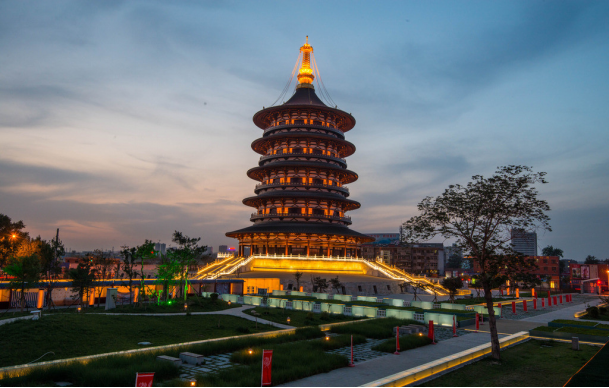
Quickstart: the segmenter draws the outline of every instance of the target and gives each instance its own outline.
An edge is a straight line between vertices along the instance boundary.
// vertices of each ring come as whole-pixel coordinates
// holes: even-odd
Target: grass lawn
[[[279,323],[297,327],[311,326],[316,325],[338,322],[351,321],[361,319],[356,317],[346,316],[341,314],[315,313],[297,310],[286,310],[279,308],[274,308],[256,307],[256,308],[245,310],[244,312],[253,316],[252,312],[255,311],[260,314],[259,318]],[[287,318],[290,317],[290,323],[287,323]]]
[[[368,338],[381,339],[394,337],[393,330],[394,327],[403,325],[416,324],[420,325],[420,323],[413,320],[402,320],[395,318],[379,318],[381,319],[368,320],[351,324],[332,327],[331,332],[339,334],[346,334],[361,335]]]
[[[429,386],[563,386],[575,372],[577,372],[600,348],[586,345],[580,345],[580,351],[572,351],[570,343],[562,343],[550,341],[531,340],[527,342],[505,350],[501,352],[502,361],[498,363],[489,357],[437,378],[421,385]]]
[[[39,361],[46,361],[139,348],[138,342],[151,342],[152,346],[156,346],[272,330],[276,328],[266,325],[258,324],[258,329],[255,329],[255,323],[241,318],[223,315],[159,316],[111,316],[91,314],[58,314],[45,316],[39,321],[21,320],[1,326],[2,334],[0,338],[0,367],[32,362],[47,352],[54,352]]]
[[[605,310],[605,312],[604,313],[600,313],[598,317],[593,317],[589,315],[591,314],[587,314],[579,318],[581,319],[598,320],[605,321],[609,321],[609,310]]]
[[[431,344],[432,340],[425,335],[415,334],[410,334],[412,335],[401,336],[399,340],[400,346],[400,352],[412,349]],[[371,348],[374,350],[383,352],[394,353],[396,349],[396,342],[395,338],[391,338]]]
[[[481,297],[479,298],[454,299],[454,303],[457,304],[474,305],[478,304],[487,303],[486,302],[485,298]],[[507,297],[505,298],[492,298],[493,302],[502,302],[500,303],[510,302],[513,300],[518,300],[512,297]],[[439,302],[442,303],[450,303],[450,300],[446,300]]]
[[[345,356],[325,353],[325,351],[350,346],[350,336],[344,335],[333,337],[328,341],[322,339],[277,345],[264,348],[273,350],[272,379],[273,386],[300,379],[320,373],[326,373],[332,370],[348,366],[349,361]],[[212,374],[201,375],[197,377],[197,385],[206,386],[258,386],[260,382],[262,347],[255,347],[251,356],[246,348],[231,355],[231,361],[244,365],[238,367]],[[361,336],[354,336],[354,344],[365,342],[365,338]]]
[[[93,360],[86,364],[77,362],[52,366],[33,368],[24,376],[1,379],[2,386],[26,386],[43,385],[54,386],[57,381],[69,382],[76,386],[131,386],[134,382],[136,372],[155,372],[155,384],[174,386],[187,385],[188,383],[178,379],[179,375],[179,369],[170,363],[156,361],[156,356],[163,354],[177,358],[180,352],[187,351],[207,356],[217,354],[239,351],[243,352],[249,348],[262,349],[273,349],[284,344],[290,343],[289,347],[293,347],[292,343],[296,343],[323,337],[323,333],[317,328],[303,328],[289,334],[282,334],[269,338],[238,338],[185,346],[168,350],[159,350],[125,356],[119,355]],[[332,340],[327,344],[323,344],[322,348],[332,346]],[[233,372],[238,368],[231,368]]]

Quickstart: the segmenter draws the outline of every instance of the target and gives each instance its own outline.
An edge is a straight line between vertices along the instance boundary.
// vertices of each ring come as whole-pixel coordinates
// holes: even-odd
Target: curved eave
[[[339,194],[319,192],[291,191],[278,190],[276,191],[271,191],[243,199],[243,204],[247,206],[256,207],[260,204],[266,203],[267,199],[287,198],[296,199],[312,199],[325,200],[339,202],[346,204],[345,211],[355,210],[360,208],[361,204],[356,201],[348,199]]]
[[[253,117],[253,121],[255,125],[262,129],[268,128],[273,120],[273,115],[280,111],[291,110],[318,110],[329,112],[340,117],[342,121],[337,122],[338,129],[344,132],[351,130],[355,126],[356,122],[355,118],[351,115],[341,110],[325,106],[304,104],[294,104],[290,105],[281,105],[268,108],[258,111]]]
[[[354,237],[358,239],[360,243],[372,242],[376,240],[374,238],[352,230],[345,226],[341,226],[336,224],[293,222],[261,222],[251,226],[231,232],[227,232],[225,235],[232,238],[237,238],[241,235],[256,234],[299,234],[322,235],[330,235],[350,237]]]
[[[285,138],[296,138],[319,139],[330,141],[333,141],[343,147],[341,154],[341,157],[347,157],[353,155],[356,149],[355,145],[351,142],[328,135],[313,133],[303,131],[301,132],[288,132],[275,134],[260,138],[257,139],[252,142],[251,147],[254,151],[262,155],[266,154],[265,147],[262,145],[266,142],[274,141]]]
[[[322,170],[332,170],[345,176],[345,180],[342,184],[348,184],[354,182],[358,179],[358,175],[353,171],[341,168],[337,166],[322,162],[284,161],[271,163],[266,165],[252,168],[247,171],[247,176],[255,180],[262,182],[264,176],[259,174],[266,170],[289,167],[295,168],[299,167]]]

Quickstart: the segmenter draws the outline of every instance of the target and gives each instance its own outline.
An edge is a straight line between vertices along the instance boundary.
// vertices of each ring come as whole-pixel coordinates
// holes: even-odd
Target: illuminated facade
[[[301,47],[302,61],[297,77],[299,83],[293,96],[284,104],[264,109],[256,113],[253,118],[254,123],[264,131],[262,137],[252,142],[252,149],[261,155],[258,166],[248,170],[247,175],[258,182],[254,191],[256,195],[242,200],[245,205],[253,207],[255,211],[251,216],[252,226],[225,234],[239,240],[239,256],[243,256],[247,246],[252,254],[260,254],[361,257],[360,245],[375,239],[349,229],[352,220],[345,213],[359,208],[361,204],[349,198],[349,190],[345,185],[356,181],[358,177],[356,173],[347,169],[346,158],[355,152],[355,145],[345,140],[345,133],[355,127],[355,119],[349,114],[341,110],[327,106],[318,97],[312,84],[316,74],[311,62],[313,50],[308,41]]]

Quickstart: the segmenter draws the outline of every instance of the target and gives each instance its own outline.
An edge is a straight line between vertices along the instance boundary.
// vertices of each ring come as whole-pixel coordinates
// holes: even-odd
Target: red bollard
[[[561,295],[560,294],[559,299],[560,304],[563,304],[563,296]]]
[[[533,298],[537,298],[536,292],[535,288],[532,288],[532,296]]]
[[[523,300],[523,308],[525,313],[529,312],[528,311],[527,306],[527,300]]]
[[[519,293],[519,288],[516,288],[516,298],[519,299],[520,298]]]
[[[537,299],[535,299],[537,298],[533,299],[533,304],[534,310],[537,310]]]
[[[545,309],[545,298],[541,298],[542,304],[542,308]]]
[[[475,332],[478,332],[479,330],[479,313],[476,313],[476,328]]]
[[[399,341],[399,334],[400,328],[398,325],[396,328],[396,351],[394,353],[395,355],[399,355],[400,348]]]
[[[553,304],[556,305],[557,305],[557,298],[555,295],[553,298]]]
[[[432,319],[431,321],[430,319],[429,324],[428,336],[431,340],[432,338],[432,344],[436,344],[435,339],[434,323]]]
[[[500,310],[500,318],[502,318],[502,304],[500,303],[498,303],[498,307]]]
[[[548,296],[548,307],[551,307],[552,305],[552,300],[550,296]]]
[[[515,301],[512,301],[512,313],[515,314],[516,314],[516,308]]]
[[[503,298],[503,289],[500,289],[500,293]]]
[[[457,316],[453,315],[453,337],[458,337],[457,332],[456,317]]]
[[[353,348],[353,335],[351,335],[351,360],[349,365],[350,367],[354,367],[354,363]]]

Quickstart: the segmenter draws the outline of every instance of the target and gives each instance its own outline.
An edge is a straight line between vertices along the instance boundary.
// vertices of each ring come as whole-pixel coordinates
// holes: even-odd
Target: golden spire
[[[312,46],[308,44],[308,35],[306,38],[306,43],[299,49],[302,54],[302,59],[301,66],[299,72],[297,76],[299,83],[298,87],[313,87],[312,83],[315,77],[314,76],[312,68],[311,70],[310,56],[313,51]]]

